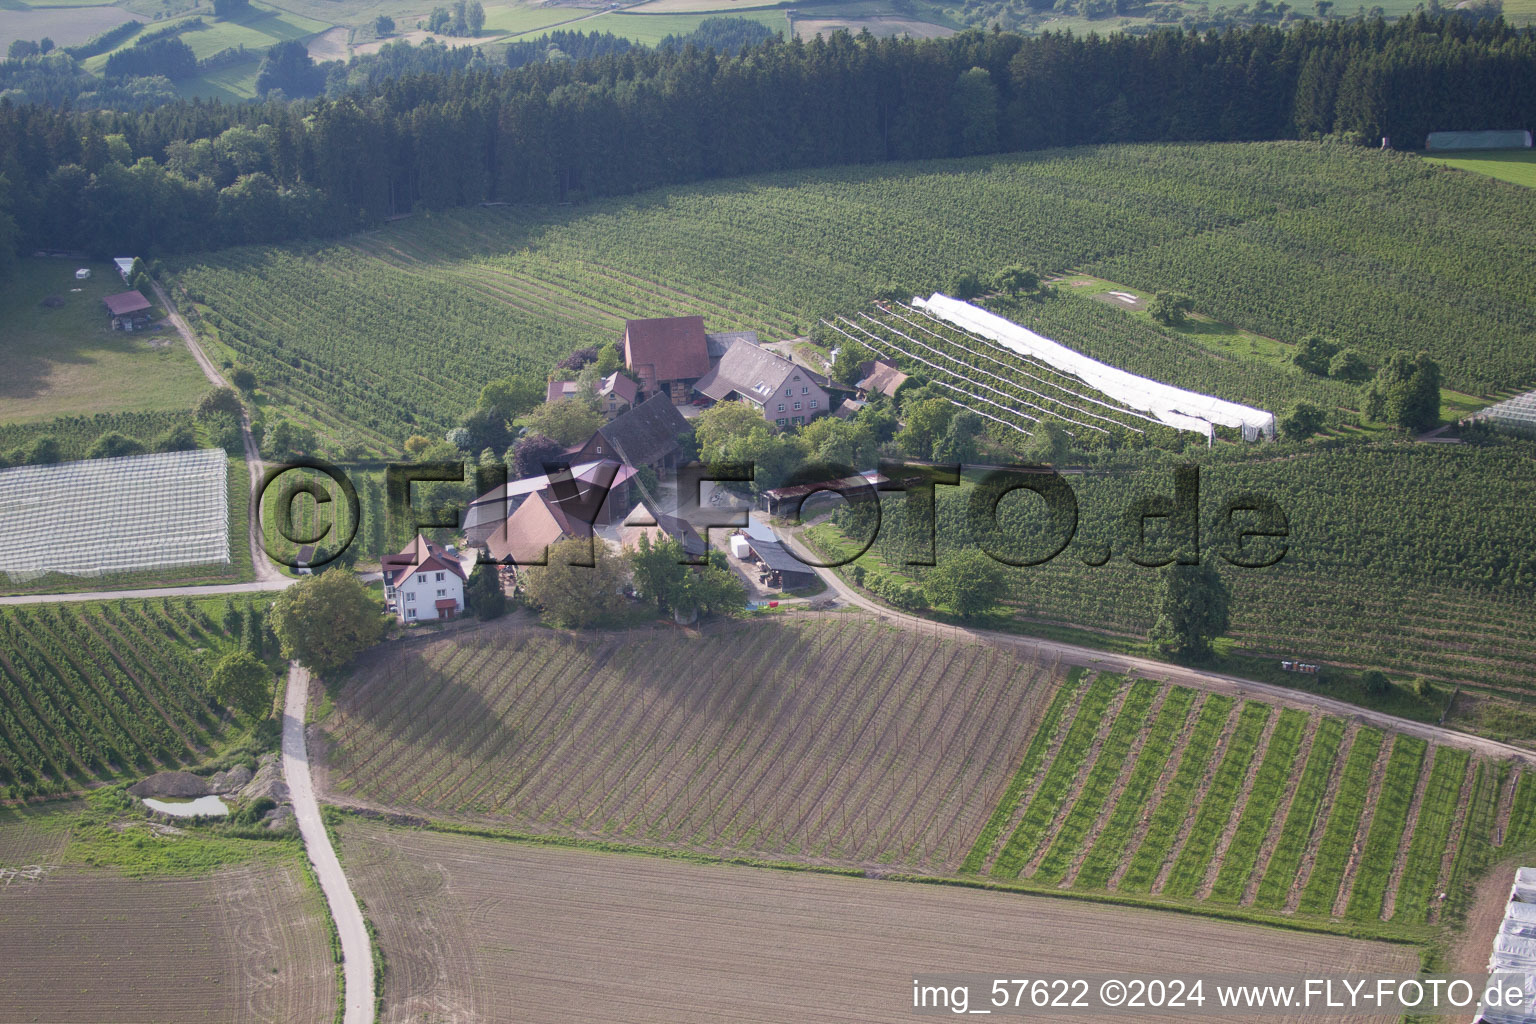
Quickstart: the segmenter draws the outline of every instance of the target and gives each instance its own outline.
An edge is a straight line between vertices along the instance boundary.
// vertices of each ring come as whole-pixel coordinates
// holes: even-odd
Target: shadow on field
[[[388,734],[452,754],[465,754],[482,743],[497,744],[507,730],[495,709],[488,703],[485,695],[471,682],[462,681],[437,669],[418,665],[405,679],[398,676],[380,682],[389,692],[385,695],[351,695],[346,712],[350,717],[373,723]],[[400,703],[413,704],[424,695],[425,703],[413,714],[396,718]]]
[[[598,654],[601,661],[617,656],[625,663],[623,674],[626,684],[643,691],[631,714],[639,719],[650,701],[658,699],[689,705],[690,714],[760,723],[784,711],[796,697],[792,691],[807,687],[815,680],[798,653],[802,641],[796,632],[774,623],[757,622],[749,628],[738,623],[704,636],[683,637],[657,632],[649,644],[636,644],[633,652],[618,653],[619,644]],[[685,661],[673,662],[672,653],[678,643],[691,646]]]

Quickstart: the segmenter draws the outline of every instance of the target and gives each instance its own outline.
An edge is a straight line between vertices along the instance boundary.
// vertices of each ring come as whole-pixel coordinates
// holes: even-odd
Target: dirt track
[[[1256,970],[1292,974],[1314,971],[1415,974],[1416,949],[1156,912],[974,890],[679,861],[518,844],[352,822],[342,829],[342,856],[373,913],[390,968],[384,988],[386,1022],[421,1019],[538,1022],[901,1021],[912,1019],[912,979],[926,974],[998,972],[1001,977],[1112,971],[1130,974]]]

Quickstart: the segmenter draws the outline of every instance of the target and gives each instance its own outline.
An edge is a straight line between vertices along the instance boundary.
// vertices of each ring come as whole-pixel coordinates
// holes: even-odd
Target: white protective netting
[[[1482,419],[1497,427],[1526,436],[1536,436],[1536,391],[1530,391],[1490,406],[1474,415],[1473,419]]]
[[[1256,440],[1260,435],[1275,436],[1275,416],[1270,412],[1160,383],[1100,362],[976,306],[935,292],[929,299],[914,298],[913,305],[941,319],[1079,378],[1096,390],[1133,409],[1149,413],[1164,424],[1212,438],[1214,424],[1241,430],[1244,440]]]
[[[15,582],[23,582],[51,572],[87,577],[119,572],[229,562],[228,458],[222,449],[210,449],[22,467],[0,471],[0,568]]]

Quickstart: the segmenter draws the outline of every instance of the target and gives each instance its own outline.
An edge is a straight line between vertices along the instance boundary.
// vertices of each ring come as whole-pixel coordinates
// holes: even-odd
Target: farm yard
[[[965,869],[1006,881],[1243,908],[1262,914],[1337,918],[1375,928],[1385,921],[1410,934],[1446,917],[1438,893],[1450,893],[1458,914],[1468,891],[1466,871],[1487,865],[1513,822],[1509,808],[1526,806],[1536,788],[1533,772],[1406,736],[1353,725],[1340,719],[1149,682],[1102,675],[1091,680],[1073,679],[1059,692],[1011,786],[965,861]]]
[[[197,648],[225,649],[235,641],[189,600],[129,601],[0,608],[0,793],[23,795],[80,789],[95,781],[194,763],[232,730],[201,688],[207,670],[193,651]]]
[[[538,373],[575,348],[613,340],[624,318],[701,313],[714,329],[754,329],[770,340],[803,335],[820,317],[861,308],[879,289],[942,290],[960,270],[1029,262],[1044,271],[1083,269],[1146,291],[1184,287],[1202,312],[1290,345],[1315,332],[1346,338],[1375,362],[1397,348],[1429,350],[1442,365],[1446,385],[1474,394],[1500,393],[1536,378],[1536,362],[1523,342],[1536,320],[1520,284],[1536,270],[1523,240],[1536,216],[1515,189],[1430,166],[1416,157],[1299,143],[1090,147],[1022,156],[767,175],[656,191],[562,208],[419,210],[401,222],[336,243],[238,249],[174,260],[173,273],[201,312],[215,351],[253,365],[278,404],[315,421],[330,439],[390,452],[417,429],[444,430],[486,381],[511,371]],[[1321,399],[1327,409],[1354,409],[1353,389],[1280,366],[1253,367],[1090,300],[1061,296],[1040,304],[1042,333],[1104,359],[1149,348],[1124,368],[1234,400]],[[1424,207],[1437,210],[1433,229],[1413,220]]]
[[[593,644],[540,631],[485,632],[470,644],[448,639],[365,658],[324,722],[322,791],[338,801],[553,833],[815,863],[858,863],[941,872],[957,867],[999,795],[1054,682],[1052,666],[1026,664],[990,647],[918,638],[889,628],[836,615],[727,626],[695,641],[664,632],[611,636]]]
[[[911,1012],[911,983],[915,976],[999,969],[1006,964],[1049,964],[1053,975],[1110,971],[1139,974],[1211,971],[1212,950],[1220,950],[1224,970],[1299,974],[1332,971],[1373,976],[1411,974],[1419,968],[1414,947],[1039,897],[617,854],[395,828],[353,817],[341,826],[341,855],[361,899],[369,907],[389,969],[382,987],[384,1024],[429,1019],[481,1019],[514,1005],[521,1021],[610,1020],[790,1020],[829,1016],[848,1021],[886,1021]],[[643,983],[614,965],[644,962]]]
[[[148,874],[82,863],[86,854],[71,833],[78,805],[56,805],[23,812],[0,808],[0,991],[5,991],[5,1020],[146,1022],[207,1019],[235,1022],[328,1019],[338,998],[327,923],[317,890],[307,879],[296,844],[246,840],[244,849],[224,864],[200,870]],[[143,841],[168,846],[198,842],[171,829]]]

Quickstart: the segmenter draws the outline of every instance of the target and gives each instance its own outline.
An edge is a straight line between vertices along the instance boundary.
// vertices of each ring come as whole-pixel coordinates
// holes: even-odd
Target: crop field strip
[[[1253,907],[1256,911],[1419,928],[1441,912],[1440,892],[1449,893],[1475,862],[1482,863],[1511,817],[1536,804],[1536,788],[1499,787],[1513,768],[1448,746],[1432,750],[1415,737],[1355,727],[1343,719],[1150,682],[1100,675],[1085,683],[1064,685],[1047,719],[1055,738],[1024,756],[1032,786],[1011,785],[988,823],[1016,822],[1000,854],[988,861],[991,838],[972,851],[961,871],[1032,885],[1120,893],[1185,903]]]
[[[662,633],[590,644],[539,632],[487,632],[482,643],[439,642],[361,663],[328,720],[327,786],[343,800],[463,819],[500,821],[521,829],[784,858],[896,864],[945,871],[957,868],[996,802],[1053,690],[1050,670],[1024,664],[1000,649],[959,641],[919,641],[872,624],[819,616],[768,625],[731,626],[697,641]],[[789,646],[797,653],[788,670],[777,653]],[[841,683],[837,667],[862,666]]]
[[[1148,291],[1193,281],[1199,308],[1234,324],[1292,342],[1314,331],[1356,338],[1374,362],[1396,347],[1428,348],[1441,360],[1449,385],[1473,391],[1508,388],[1536,378],[1536,365],[1518,344],[1536,319],[1526,296],[1513,286],[1530,261],[1517,242],[1531,231],[1531,212],[1487,183],[1395,155],[1285,144],[1105,147],[996,159],[780,174],[668,189],[566,209],[435,211],[337,244],[241,249],[181,260],[175,270],[220,336],[284,404],[304,407],[334,434],[394,445],[417,425],[441,430],[490,377],[517,369],[541,375],[561,354],[615,337],[622,317],[702,313],[714,329],[756,329],[775,339],[800,334],[824,310],[856,308],[892,280],[914,288],[941,283],[961,267],[1024,261],[1052,271],[1079,266]],[[1085,298],[1040,303],[1042,332],[1138,373],[1236,400],[1283,408],[1286,393],[1334,407],[1347,402],[1347,386],[1220,355]],[[1424,235],[1398,196],[1442,210],[1433,245],[1405,246],[1400,237]],[[1462,332],[1476,339],[1467,351],[1446,347],[1443,339]],[[1296,278],[1302,266],[1329,265],[1321,280]],[[436,371],[444,362],[472,369],[449,380]],[[1489,269],[1473,277],[1444,270],[1474,265]],[[1340,222],[1359,229],[1359,240],[1340,239]],[[1407,311],[1385,300],[1409,296]],[[1240,272],[1245,287],[1226,286]]]
[[[117,775],[185,764],[207,749],[225,727],[201,689],[205,669],[190,655],[193,647],[220,647],[231,642],[211,620],[185,601],[70,604],[0,609],[0,785],[22,793],[60,791]]]

